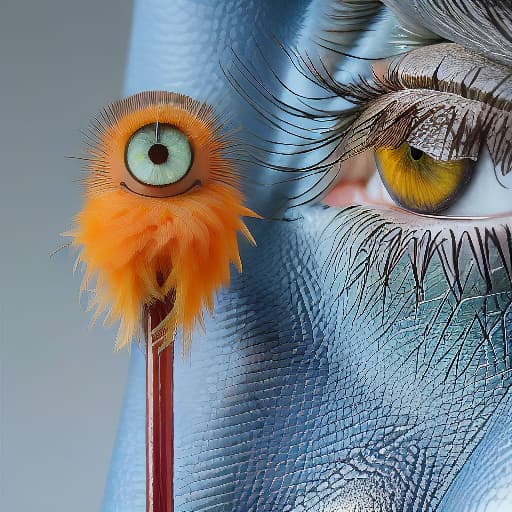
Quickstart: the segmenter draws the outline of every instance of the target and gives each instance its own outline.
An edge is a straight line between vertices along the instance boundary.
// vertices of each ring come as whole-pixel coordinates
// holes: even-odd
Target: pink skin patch
[[[324,204],[334,207],[344,207],[352,205],[378,205],[382,206],[393,207],[394,204],[387,195],[380,181],[377,190],[373,189],[373,193],[369,195],[367,186],[369,182],[376,171],[373,150],[368,150],[341,163],[340,175],[343,179],[321,200]],[[378,76],[385,76],[387,71],[388,61],[384,59],[373,63],[373,71]]]
[[[334,207],[344,207],[352,205],[378,205],[393,206],[394,204],[387,192],[377,172],[373,151],[369,150],[346,161],[341,163],[339,169],[339,180],[335,186],[322,200],[324,204]]]
[[[375,201],[369,197],[366,191],[366,184],[362,182],[341,182],[323,198],[322,202],[327,205],[333,207],[338,207],[347,206],[355,204],[362,205],[366,205],[375,204]]]

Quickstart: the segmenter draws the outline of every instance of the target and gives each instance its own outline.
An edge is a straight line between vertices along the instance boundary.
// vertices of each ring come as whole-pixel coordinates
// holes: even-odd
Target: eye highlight
[[[134,133],[130,139],[126,149],[126,164],[129,171],[137,180],[146,185],[161,186],[176,183],[186,175],[192,165],[192,151],[187,136],[179,130],[171,125],[155,123],[143,127]]]
[[[397,149],[385,148],[379,148],[374,151],[378,170],[386,190],[399,206],[414,212],[428,214],[438,213],[449,208],[459,197],[470,181],[474,165],[472,161],[468,159],[445,161],[436,160],[420,150],[406,143],[402,143]]]

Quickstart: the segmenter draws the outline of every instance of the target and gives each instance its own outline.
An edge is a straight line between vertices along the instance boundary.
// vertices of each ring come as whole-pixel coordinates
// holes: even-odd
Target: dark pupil
[[[152,145],[148,151],[148,156],[151,161],[156,165],[162,164],[166,162],[169,156],[169,152],[166,146],[159,143],[157,143]]]
[[[423,156],[424,152],[418,149],[411,146],[410,148],[410,152],[412,159],[417,161],[418,160]]]

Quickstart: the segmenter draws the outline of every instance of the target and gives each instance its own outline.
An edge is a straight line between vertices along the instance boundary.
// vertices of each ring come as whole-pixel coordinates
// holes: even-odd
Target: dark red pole
[[[147,308],[145,317],[146,323],[146,342],[147,346],[146,369],[146,512],[174,512],[173,493],[173,464],[174,460],[173,431],[173,374],[174,342],[162,349],[161,340],[157,339],[153,331],[173,305],[159,302]]]

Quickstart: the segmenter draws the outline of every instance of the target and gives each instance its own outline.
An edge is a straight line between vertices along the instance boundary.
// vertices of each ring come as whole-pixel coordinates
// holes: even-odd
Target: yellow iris
[[[420,213],[436,213],[446,209],[455,201],[469,181],[471,173],[471,161],[467,159],[462,160],[442,161],[436,160],[419,150],[412,147],[406,142],[395,149],[387,148],[379,148],[375,151],[378,168],[383,182],[391,197],[403,208]]]

